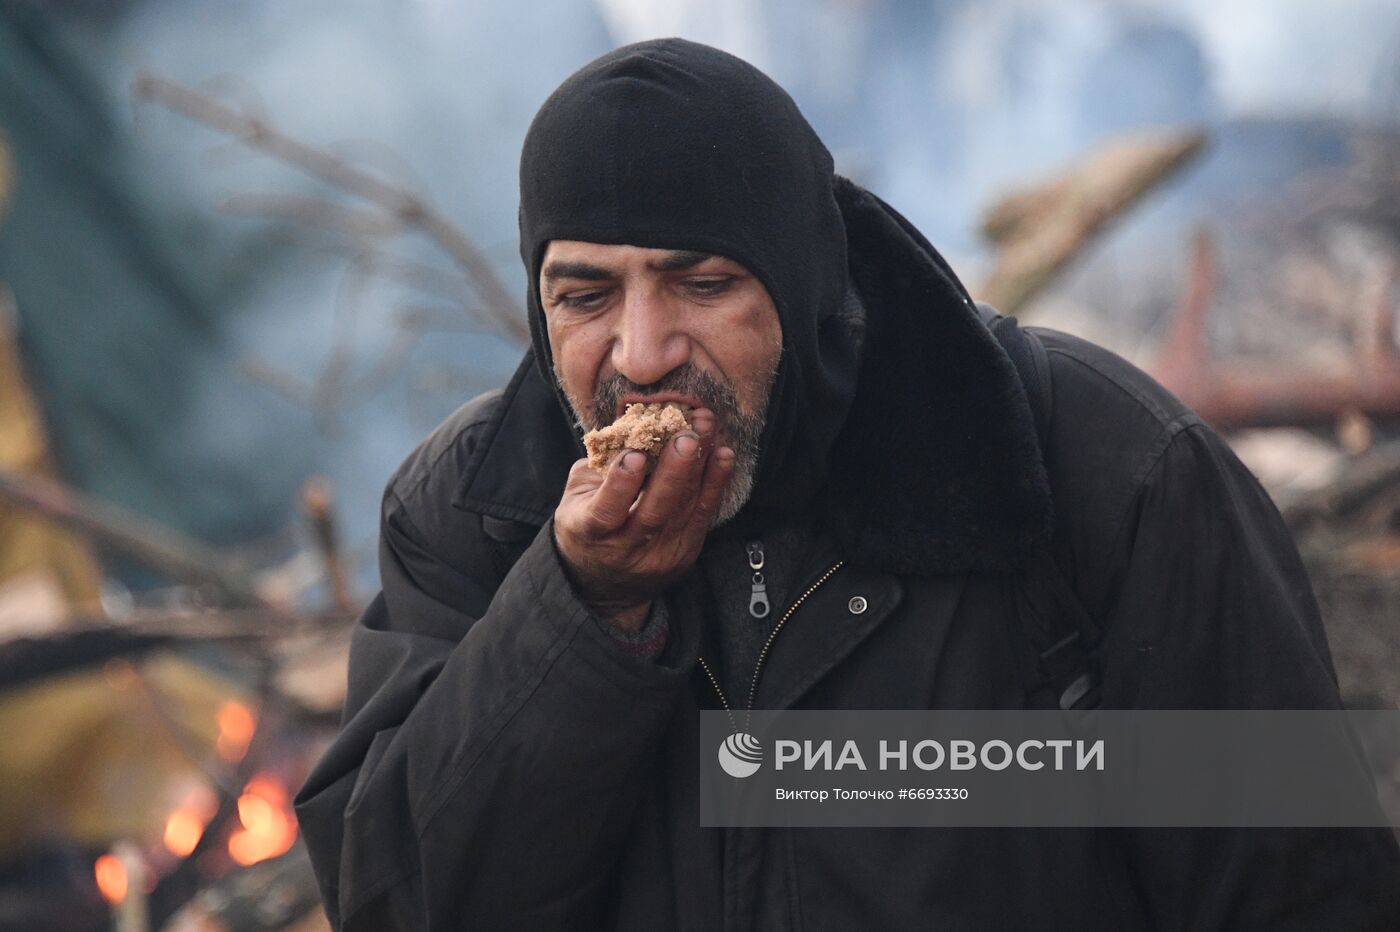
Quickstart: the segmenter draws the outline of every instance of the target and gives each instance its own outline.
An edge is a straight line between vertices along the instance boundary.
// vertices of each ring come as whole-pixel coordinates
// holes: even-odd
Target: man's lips
[[[615,420],[623,415],[628,405],[637,403],[648,404],[675,402],[686,405],[693,409],[707,406],[695,396],[689,396],[678,393],[660,393],[652,396],[645,396],[634,394],[625,395],[620,398],[614,415]]]

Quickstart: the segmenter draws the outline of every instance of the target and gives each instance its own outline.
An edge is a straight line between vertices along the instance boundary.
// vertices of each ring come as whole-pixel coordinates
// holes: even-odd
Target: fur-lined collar
[[[846,227],[851,281],[867,310],[864,352],[854,402],[831,456],[831,479],[822,497],[822,512],[849,562],[881,571],[913,575],[1012,570],[1049,537],[1052,500],[1029,405],[1013,364],[982,321],[941,257],[906,220],[873,195],[841,178],[835,189]],[[556,507],[571,463],[583,454],[577,435],[527,352],[470,460],[454,505],[494,517],[542,525]]]

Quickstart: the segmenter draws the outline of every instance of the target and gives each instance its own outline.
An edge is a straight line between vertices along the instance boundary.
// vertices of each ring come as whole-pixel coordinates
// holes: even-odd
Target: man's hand
[[[572,582],[586,602],[605,621],[633,631],[642,627],[654,599],[688,570],[700,553],[734,464],[735,452],[726,446],[712,451],[715,421],[712,411],[699,407],[690,414],[693,430],[680,433],[665,447],[651,476],[645,475],[646,455],[633,450],[616,457],[604,474],[590,468],[584,458],[573,464],[554,522],[555,540]]]

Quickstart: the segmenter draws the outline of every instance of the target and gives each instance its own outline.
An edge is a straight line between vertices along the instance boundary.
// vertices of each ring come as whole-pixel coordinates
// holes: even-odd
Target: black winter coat
[[[1400,929],[1400,850],[1386,829],[702,829],[698,825],[698,711],[720,705],[696,658],[716,656],[697,573],[667,594],[674,641],[659,664],[623,652],[571,591],[554,549],[550,519],[578,445],[552,394],[528,356],[508,387],[471,401],[431,435],[390,480],[383,503],[381,592],[354,630],[344,728],[297,798],[297,811],[334,926],[345,929],[898,930],[1093,930]],[[1336,681],[1314,599],[1291,538],[1266,493],[1217,436],[1169,393],[1120,358],[1074,337],[1043,330],[1056,397],[1045,450],[1040,450],[1016,371],[970,307],[946,300],[946,268],[899,217],[872,198],[844,201],[854,285],[873,312],[846,449],[836,451],[831,520],[847,563],[793,615],[774,642],[759,680],[756,708],[1053,708],[1056,696],[1028,685],[1033,662],[1006,586],[1029,551],[1045,544],[1104,634],[1094,651],[1105,708],[1338,708]],[[857,594],[869,605],[860,615],[847,610]]]

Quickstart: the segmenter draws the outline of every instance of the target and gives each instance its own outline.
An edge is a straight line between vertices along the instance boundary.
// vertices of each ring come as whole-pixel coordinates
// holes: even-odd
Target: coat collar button
[[[848,608],[851,613],[857,615],[862,614],[867,608],[867,600],[861,596],[853,596],[848,603]]]

